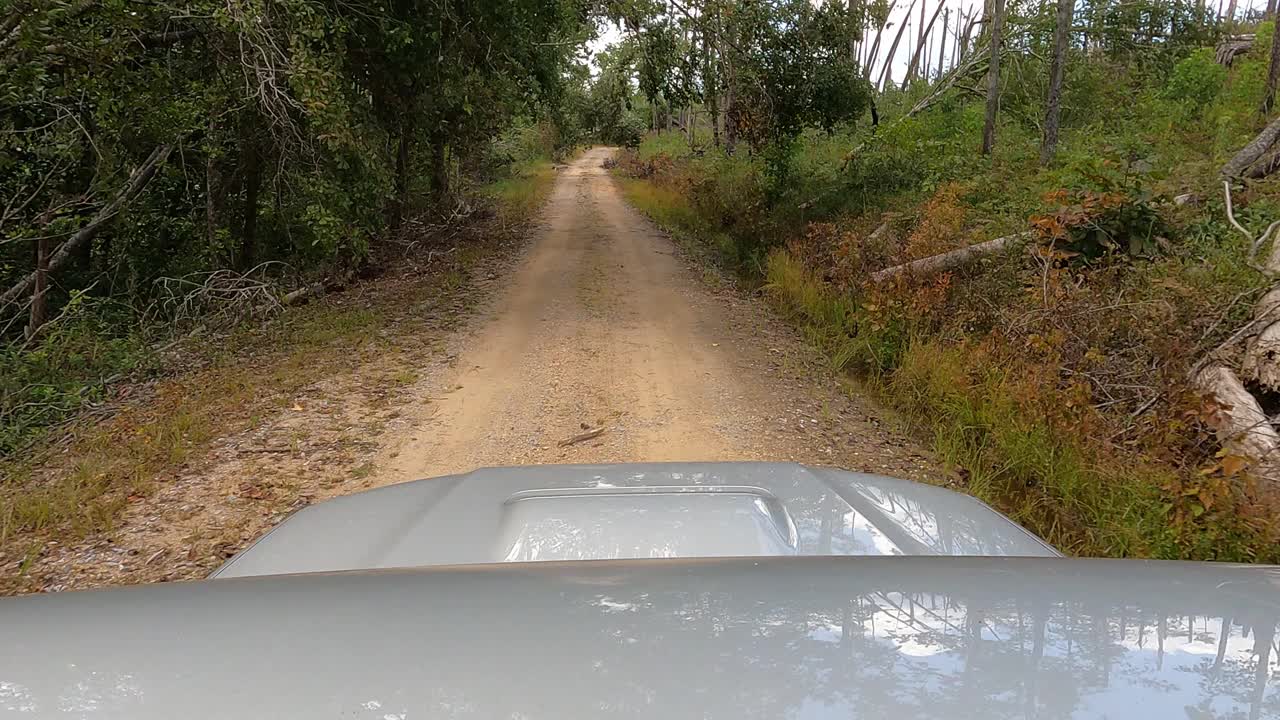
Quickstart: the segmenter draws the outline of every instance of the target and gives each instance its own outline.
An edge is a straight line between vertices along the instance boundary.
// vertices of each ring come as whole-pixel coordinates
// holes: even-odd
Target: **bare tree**
[[[927,56],[928,52],[927,45],[922,41],[915,49],[914,53],[910,56],[912,57],[901,87],[905,90],[910,79],[917,76],[917,71],[920,66],[920,61],[924,58],[927,64]],[[931,33],[933,26],[941,12],[943,6],[940,2],[924,28],[924,33]],[[921,74],[927,77],[927,72]]]
[[[905,30],[908,26],[909,20],[901,24],[888,50],[881,74],[877,84],[881,91],[885,89],[887,80],[891,79],[891,75],[890,71],[897,49]],[[909,18],[912,9],[914,8],[915,0],[912,0],[905,16]]]
[[[1053,52],[1050,73],[1050,81],[1047,100],[1044,133],[1040,156],[1041,165],[1046,165],[1052,160],[1058,141],[1062,85],[1066,61],[1066,54],[1069,43],[1069,33],[1074,7],[1074,0],[1058,0]]]
[[[1269,66],[1263,101],[1261,109],[1264,116],[1270,112],[1274,105],[1278,82],[1280,82],[1280,32],[1275,32],[1271,45]],[[1269,12],[1272,17],[1275,13],[1274,9],[1276,0],[1271,0],[1269,7]]]
[[[920,20],[918,31],[917,52],[919,52],[918,48],[924,46],[928,30],[926,27],[926,19],[927,0],[921,3]],[[908,72],[909,76],[914,77],[916,71],[914,68]],[[939,5],[943,5],[943,0],[939,0]]]
[[[1005,0],[991,0],[990,45],[990,56],[988,74],[986,108],[982,147],[982,155],[990,155],[995,145],[995,126],[999,103],[999,62],[1001,50],[1005,4]]]
[[[948,41],[948,37],[950,10],[948,9],[944,12],[942,34],[938,42],[939,47],[937,73],[937,78],[941,80],[945,67],[945,52]]]

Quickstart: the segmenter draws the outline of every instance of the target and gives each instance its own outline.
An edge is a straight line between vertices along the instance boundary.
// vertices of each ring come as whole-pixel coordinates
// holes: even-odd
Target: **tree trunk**
[[[1277,13],[1277,0],[1268,0],[1263,18],[1266,21],[1275,17]]]
[[[1221,174],[1228,177],[1243,177],[1248,169],[1266,155],[1280,140],[1280,116],[1274,120],[1257,136],[1230,159],[1221,170]]]
[[[1271,44],[1269,66],[1261,109],[1264,117],[1270,113],[1274,105],[1278,82],[1280,82],[1280,29],[1273,30],[1273,36]],[[1272,0],[1273,5],[1276,0]]]
[[[1280,391],[1280,288],[1276,288],[1267,293],[1255,307],[1254,320],[1263,326],[1262,330],[1248,341],[1241,363],[1241,372],[1244,377],[1270,391]]]
[[[235,265],[241,271],[247,270],[254,264],[257,253],[257,224],[259,212],[259,203],[262,175],[262,164],[256,135],[251,135],[246,139],[244,151],[245,196],[243,206],[243,221],[240,246]]]
[[[1229,30],[1234,28],[1236,9],[1237,4],[1236,0],[1228,0],[1226,21]]]
[[[1220,41],[1216,47],[1215,58],[1219,64],[1229,67],[1233,64],[1235,57],[1250,51],[1256,39],[1256,34],[1243,34],[1226,37]]]
[[[42,235],[37,242],[37,258],[29,321],[25,334],[27,338],[33,338],[48,319],[46,294],[48,282],[47,278],[49,266],[49,244],[50,240],[46,235]]]
[[[871,75],[874,65],[878,58],[883,32],[888,22],[887,16],[885,22],[881,24],[867,54],[867,58],[863,70],[864,79],[870,81]]]
[[[109,202],[83,227],[62,244],[49,260],[47,272],[55,272],[67,263],[75,252],[92,240],[102,228],[136,197],[154,176],[158,169],[167,159],[172,150],[172,145],[163,144],[156,147],[142,165],[133,171],[125,184]],[[33,289],[37,273],[33,272],[25,277],[0,296],[0,308]]]
[[[916,53],[921,52],[921,48],[924,48],[927,34],[926,23],[926,14],[928,0],[924,0],[921,4],[920,17],[920,23],[918,27],[918,35],[916,47]],[[916,72],[919,68],[913,68],[908,74],[913,78],[917,76]],[[939,0],[939,7],[945,3],[941,0]]]
[[[992,0],[990,35],[990,56],[988,72],[986,105],[982,147],[982,155],[990,155],[995,145],[995,128],[999,104],[999,64],[1001,49],[1005,1],[1001,0]]]
[[[449,181],[447,157],[447,147],[443,137],[439,137],[434,140],[432,151],[432,189],[433,197],[438,201],[444,199],[449,193]]]
[[[900,26],[889,48],[880,76],[876,85],[883,92],[886,86],[886,81],[892,79],[890,70],[899,44],[907,26],[907,22],[903,22]],[[908,7],[906,15],[909,16],[916,0],[911,0],[911,4]]]
[[[206,244],[208,248],[216,248],[220,245],[219,231],[221,224],[221,218],[226,192],[225,182],[222,176],[222,168],[216,155],[211,151],[206,160],[206,169],[205,192],[206,197],[205,218],[205,230]]]
[[[943,18],[944,22],[941,36],[938,42],[939,49],[937,71],[936,77],[939,81],[943,74],[945,66],[945,52],[948,41],[947,37],[949,28],[950,11],[948,7],[944,13]]]
[[[902,84],[901,89],[905,91],[907,89],[909,79],[923,75],[927,75],[927,73],[918,73],[918,64],[923,57],[927,58],[927,46],[922,42],[915,50],[911,57],[910,63]],[[931,31],[932,28],[943,7],[941,2],[938,7],[928,21],[926,31]]]
[[[1052,160],[1058,141],[1062,85],[1065,68],[1067,50],[1069,43],[1069,34],[1075,0],[1058,0],[1053,52],[1050,73],[1050,82],[1047,101],[1044,136],[1040,156],[1040,165],[1046,165]]]
[[[405,218],[408,211],[412,141],[414,130],[414,125],[412,115],[408,114],[401,119],[400,135],[398,144],[395,173],[395,197],[392,218],[392,228],[398,228]]]
[[[737,125],[734,115],[734,95],[731,81],[726,91],[724,126],[725,136],[725,147],[727,155],[733,155],[735,151],[738,138]]]

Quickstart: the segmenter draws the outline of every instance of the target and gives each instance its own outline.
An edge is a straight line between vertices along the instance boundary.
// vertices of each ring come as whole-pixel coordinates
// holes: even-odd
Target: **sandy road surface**
[[[130,505],[114,530],[69,543],[44,542],[36,553],[0,558],[0,594],[203,577],[297,507],[362,489],[492,465],[677,460],[791,460],[935,481],[943,477],[935,464],[883,421],[880,410],[840,384],[811,349],[759,299],[737,291],[683,259],[668,238],[624,202],[611,176],[600,165],[611,151],[595,148],[563,170],[523,252],[504,264],[478,269],[467,291],[471,319],[402,345],[408,349],[379,356],[349,374],[331,377],[285,403],[287,409],[248,432],[217,439],[204,459],[171,478],[159,478],[157,492]],[[421,313],[458,312],[442,300],[423,306]],[[601,427],[601,435],[566,446],[561,441]]]
[[[401,446],[380,478],[394,481],[470,470],[478,466],[562,462],[778,459],[836,462],[837,448],[826,438],[796,437],[811,413],[814,398],[789,386],[777,362],[783,352],[753,320],[762,320],[757,309],[735,305],[732,294],[713,295],[678,256],[671,242],[625,203],[602,162],[612,151],[596,147],[563,171],[540,223],[540,236],[494,308],[493,319],[459,357],[451,391],[430,409],[430,430]],[[866,452],[886,438],[859,418],[846,418],[848,432]],[[563,449],[558,442],[600,426],[606,430],[596,438]]]

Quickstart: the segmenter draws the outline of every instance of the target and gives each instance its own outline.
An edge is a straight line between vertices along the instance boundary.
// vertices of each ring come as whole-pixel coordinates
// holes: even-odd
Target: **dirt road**
[[[208,461],[195,466],[128,509],[116,530],[71,544],[47,546],[30,566],[24,589],[52,590],[203,576],[297,506],[366,488],[493,465],[676,460],[792,460],[936,481],[943,477],[935,464],[882,420],[881,412],[827,371],[815,353],[757,297],[745,295],[683,258],[668,238],[626,204],[602,163],[611,151],[594,148],[563,170],[522,254],[507,265],[478,272],[479,307],[470,321],[420,351],[377,360],[349,375],[329,379],[288,402],[288,408],[250,433],[219,439]],[[563,446],[564,441],[596,430],[594,437]]]
[[[829,394],[831,388],[800,388],[784,375],[781,362],[792,355],[788,338],[771,336],[763,314],[731,293],[711,293],[679,258],[671,242],[626,204],[602,163],[612,151],[596,147],[563,171],[541,221],[540,236],[495,307],[492,319],[461,354],[447,394],[429,408],[429,431],[403,444],[378,479],[394,481],[465,471],[479,466],[561,462],[780,459],[834,462],[853,446],[865,467],[912,473],[891,450],[878,459],[875,451],[898,445]],[[822,437],[817,427],[824,393],[828,412],[844,416],[845,438]],[[563,448],[558,443],[597,428],[605,429],[598,437]]]

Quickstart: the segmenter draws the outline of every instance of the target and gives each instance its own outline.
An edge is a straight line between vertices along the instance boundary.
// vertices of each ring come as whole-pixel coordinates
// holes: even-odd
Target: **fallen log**
[[[1003,251],[1033,236],[1033,231],[1025,231],[963,248],[931,256],[877,271],[871,275],[871,281],[879,283],[902,274],[921,275],[945,271],[968,263],[974,260]]]
[[[1255,310],[1255,319],[1263,329],[1248,340],[1241,364],[1241,372],[1244,377],[1271,391],[1280,391],[1280,288],[1269,291],[1258,304]]]
[[[1246,176],[1249,172],[1252,166],[1274,149],[1280,150],[1277,144],[1280,140],[1280,117],[1277,117],[1256,136],[1253,140],[1238,151],[1223,167],[1221,171],[1222,176],[1238,178]]]
[[[1270,150],[1270,154],[1255,162],[1246,173],[1246,177],[1253,179],[1260,179],[1280,169],[1280,141]]]
[[[294,290],[284,295],[281,299],[281,305],[290,306],[304,304],[312,297],[318,295],[323,291],[325,287],[323,283],[314,283]]]
[[[1217,63],[1229,67],[1237,56],[1249,52],[1253,46],[1256,38],[1255,34],[1244,34],[1226,38],[1217,45],[1215,56]]]
[[[1220,408],[1212,421],[1217,438],[1228,452],[1253,461],[1256,475],[1274,486],[1280,483],[1280,437],[1257,401],[1235,374],[1224,366],[1215,364],[1205,368],[1195,376],[1194,383],[1199,390],[1215,399]]]

